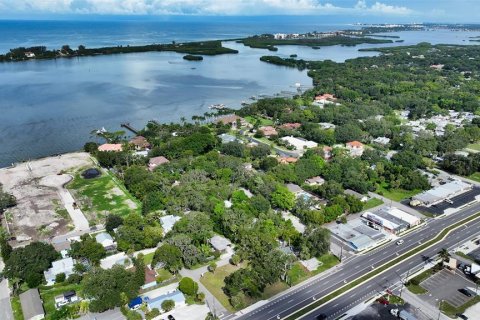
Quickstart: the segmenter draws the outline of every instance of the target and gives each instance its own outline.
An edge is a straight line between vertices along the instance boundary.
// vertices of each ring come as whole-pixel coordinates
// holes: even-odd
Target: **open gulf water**
[[[89,138],[92,130],[104,127],[109,130],[118,130],[121,123],[128,122],[141,129],[149,119],[164,122],[174,122],[210,111],[208,107],[212,104],[222,103],[236,109],[251,96],[270,95],[284,91],[295,91],[295,82],[307,86],[312,84],[305,71],[271,65],[259,61],[260,56],[272,53],[265,50],[249,48],[231,41],[224,41],[224,46],[239,50],[239,54],[207,56],[200,62],[185,61],[182,54],[167,52],[143,53],[8,63],[0,63],[0,167],[16,162],[80,149]],[[355,28],[350,25],[324,25],[312,18],[306,19],[291,17],[264,19],[258,18],[230,18],[151,21],[0,21],[0,53],[21,46],[45,45],[50,48],[58,48],[65,43],[75,47],[81,44],[91,47],[118,45],[135,45],[216,39],[225,40],[263,33],[300,33],[312,31],[327,31]],[[354,47],[330,46],[319,50],[298,46],[281,46],[275,54],[285,57],[296,53],[300,59],[322,60],[329,59],[340,62],[361,56],[373,56],[376,52],[358,52],[359,48],[414,44],[424,41],[435,43],[470,44],[468,38],[480,34],[473,32],[440,31],[400,32],[389,35],[397,35],[405,42],[379,45],[361,45]]]

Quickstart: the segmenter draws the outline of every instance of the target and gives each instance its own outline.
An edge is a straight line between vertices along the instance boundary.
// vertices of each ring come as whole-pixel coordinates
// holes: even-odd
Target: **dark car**
[[[456,314],[457,317],[464,320],[468,320],[468,317],[462,314]]]
[[[468,290],[464,288],[457,290],[463,294],[468,297],[472,297],[472,293]]]
[[[322,314],[317,315],[316,319],[319,320],[323,320],[327,319],[327,315],[322,313]]]
[[[167,319],[168,317],[168,320],[175,320],[175,319],[172,315],[168,315]]]

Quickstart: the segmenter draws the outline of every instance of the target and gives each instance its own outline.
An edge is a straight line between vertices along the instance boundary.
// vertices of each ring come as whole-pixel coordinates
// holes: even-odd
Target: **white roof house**
[[[67,277],[74,273],[74,269],[75,261],[70,257],[52,262],[52,267],[46,271],[44,271],[44,275],[48,286],[55,284],[55,279],[56,275],[64,273]]]
[[[96,242],[100,243],[105,248],[110,248],[116,246],[116,244],[112,237],[107,232],[103,232],[96,235],[95,236]]]
[[[279,139],[281,140],[288,143],[293,146],[294,146],[296,150],[302,150],[310,148],[314,148],[318,146],[317,142],[306,140],[301,138],[290,136],[286,136]]]
[[[160,222],[164,231],[165,234],[172,230],[175,223],[181,219],[181,217],[172,215],[167,215],[160,218]]]
[[[388,144],[390,142],[390,138],[384,137],[378,137],[372,141],[375,143],[383,146],[384,146]]]
[[[322,177],[318,176],[317,176],[306,180],[305,183],[311,186],[318,185],[322,185],[326,182],[325,181]]]

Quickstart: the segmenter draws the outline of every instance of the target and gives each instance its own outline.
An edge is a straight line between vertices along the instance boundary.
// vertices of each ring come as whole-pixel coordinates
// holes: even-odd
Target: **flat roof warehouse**
[[[453,181],[421,193],[413,197],[412,198],[412,202],[416,200],[425,206],[431,206],[435,204],[446,200],[457,195],[470,190],[474,187],[469,184],[462,181],[455,180]]]

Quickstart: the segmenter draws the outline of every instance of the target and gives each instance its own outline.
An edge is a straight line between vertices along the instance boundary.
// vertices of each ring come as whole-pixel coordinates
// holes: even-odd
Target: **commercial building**
[[[474,187],[466,182],[455,180],[421,193],[412,197],[412,201],[409,203],[413,206],[422,205],[428,207],[444,201],[450,201],[450,198],[454,197],[470,190]]]
[[[407,213],[400,213],[400,210],[391,210],[391,208],[383,208],[372,213],[368,211],[360,215],[370,227],[381,230],[382,229],[394,234],[397,234],[406,230],[411,227],[411,223],[415,223],[415,225],[419,223],[413,218],[408,218],[408,222],[405,220]]]
[[[38,289],[34,288],[36,289],[31,289],[19,295],[20,299],[23,315],[25,320],[40,320],[45,318],[45,314],[40,296]]]
[[[357,252],[367,250],[375,247],[381,242],[386,239],[386,235],[379,231],[371,228],[366,225],[359,219],[349,221],[347,224],[338,224],[330,227],[330,231],[336,236],[346,243]]]

